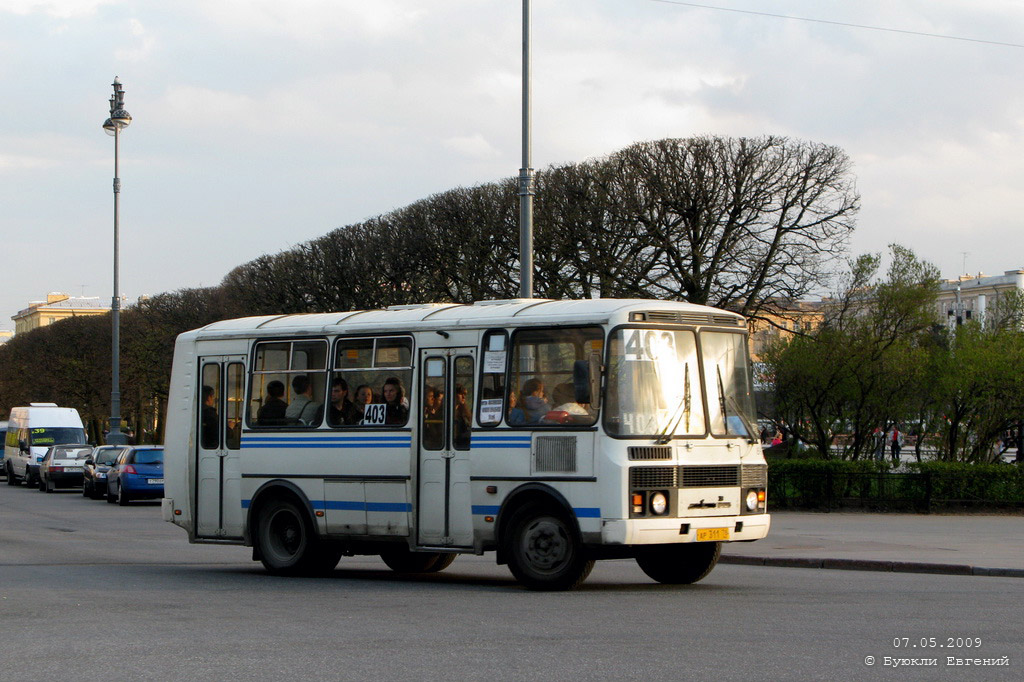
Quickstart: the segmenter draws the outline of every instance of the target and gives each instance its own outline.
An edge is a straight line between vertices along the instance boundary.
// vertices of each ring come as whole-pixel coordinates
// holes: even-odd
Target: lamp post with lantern
[[[119,136],[121,131],[131,123],[132,117],[124,107],[124,91],[119,78],[115,77],[113,84],[113,94],[109,100],[110,104],[109,116],[102,125],[103,129],[114,138],[114,176],[113,181],[114,215],[113,266],[112,327],[112,371],[111,414],[109,422],[109,432],[106,439],[107,444],[123,445],[127,443],[127,436],[121,430],[119,375],[119,337],[120,315],[119,266],[119,200],[121,185],[119,175]]]

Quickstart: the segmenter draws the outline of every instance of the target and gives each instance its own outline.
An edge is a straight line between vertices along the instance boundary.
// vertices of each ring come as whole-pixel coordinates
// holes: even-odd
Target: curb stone
[[[1024,578],[1024,569],[990,568],[961,564],[949,564],[852,559],[802,558],[765,557],[741,555],[723,555],[719,558],[719,563],[727,564],[795,568],[806,568],[872,571],[906,573],[921,573],[951,575],[1004,577]]]

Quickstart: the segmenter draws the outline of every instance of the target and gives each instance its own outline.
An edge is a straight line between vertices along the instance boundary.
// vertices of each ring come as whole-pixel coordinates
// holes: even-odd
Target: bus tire
[[[507,527],[508,531],[503,541],[510,570],[515,578],[530,590],[568,590],[578,586],[587,578],[595,562],[587,556],[571,522],[567,520],[564,513],[539,504],[527,504],[514,512]]]
[[[260,559],[266,569],[274,575],[292,576],[301,575],[320,575],[328,573],[335,568],[342,555],[342,547],[334,543],[321,542],[315,537],[312,526],[306,514],[293,502],[282,499],[275,499],[270,501],[259,510],[257,531]]]
[[[645,549],[635,559],[644,573],[657,582],[664,584],[691,584],[697,582],[707,576],[717,564],[721,551],[721,542],[700,542],[653,547]]]
[[[411,552],[405,547],[397,549],[392,549],[381,553],[381,558],[386,565],[395,572],[404,573],[433,573],[441,571],[450,566],[456,555],[452,553]]]

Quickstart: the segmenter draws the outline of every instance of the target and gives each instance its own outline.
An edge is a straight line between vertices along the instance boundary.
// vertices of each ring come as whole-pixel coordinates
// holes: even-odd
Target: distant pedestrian
[[[880,427],[875,427],[872,435],[875,459],[875,460],[880,462],[884,460],[884,456],[886,440],[886,435]]]
[[[894,425],[890,434],[890,444],[892,461],[894,465],[899,465],[900,461],[900,454],[904,438],[902,434],[896,425]]]

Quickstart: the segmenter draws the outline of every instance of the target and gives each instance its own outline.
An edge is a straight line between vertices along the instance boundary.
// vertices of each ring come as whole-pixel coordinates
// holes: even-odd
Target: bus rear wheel
[[[319,575],[328,573],[335,568],[342,554],[340,546],[319,541],[314,535],[311,525],[305,513],[292,502],[280,499],[271,501],[260,509],[258,520],[258,538],[261,562],[270,573],[277,575]]]
[[[721,542],[703,542],[699,543],[676,544],[646,548],[635,559],[644,573],[657,582],[665,584],[691,584],[697,582],[707,576],[717,564],[721,551]]]
[[[509,567],[515,578],[527,588],[535,590],[568,590],[579,586],[587,577],[593,568],[594,560],[588,557],[573,527],[564,514],[539,505],[531,504],[521,508],[514,513],[509,523],[507,535],[504,541]]]
[[[389,550],[380,554],[381,558],[386,565],[394,571],[402,573],[433,573],[441,571],[450,566],[456,557],[454,553],[411,552],[408,548],[402,548]]]

